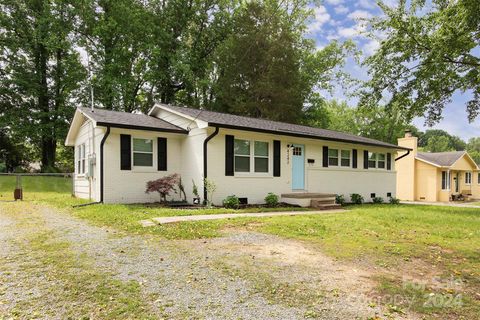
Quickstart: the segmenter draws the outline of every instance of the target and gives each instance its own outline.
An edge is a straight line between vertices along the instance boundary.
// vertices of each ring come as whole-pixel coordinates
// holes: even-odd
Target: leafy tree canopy
[[[477,0],[434,0],[430,1],[420,0],[407,1],[401,0],[397,6],[391,8],[382,2],[378,3],[384,12],[384,17],[371,19],[371,36],[380,39],[380,49],[363,63],[369,70],[371,78],[366,84],[361,93],[361,103],[365,105],[385,101],[388,108],[394,105],[400,106],[409,120],[416,116],[425,116],[427,124],[434,124],[440,120],[445,105],[450,102],[453,94],[457,92],[471,94],[472,98],[465,104],[469,120],[473,121],[480,112],[480,58],[478,49],[480,44],[480,6]]]

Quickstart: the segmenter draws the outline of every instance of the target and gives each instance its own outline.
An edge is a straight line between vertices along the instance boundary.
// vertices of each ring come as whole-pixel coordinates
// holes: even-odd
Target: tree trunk
[[[40,119],[41,145],[40,145],[42,157],[41,158],[41,165],[42,171],[54,166],[55,162],[55,147],[52,148],[52,144],[56,143],[52,135],[50,119],[50,103],[49,99],[47,75],[48,69],[48,61],[49,53],[45,44],[45,40],[47,36],[47,31],[43,21],[44,11],[45,10],[43,1],[39,1],[37,9],[37,23],[36,28],[38,32],[38,36],[35,51],[35,64],[37,80],[37,88],[38,108],[41,112]]]

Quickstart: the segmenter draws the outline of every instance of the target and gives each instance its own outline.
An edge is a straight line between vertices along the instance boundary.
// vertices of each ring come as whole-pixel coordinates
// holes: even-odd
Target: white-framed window
[[[234,171],[241,173],[269,173],[269,166],[270,158],[269,143],[264,141],[253,141],[241,139],[234,139]]]
[[[339,164],[339,150],[337,149],[330,149],[329,147],[328,152],[328,162],[329,166],[338,166]]]
[[[450,172],[448,171],[442,171],[442,190],[450,190]]]
[[[85,143],[82,144],[78,146],[77,147],[77,174],[85,174],[86,158]]]
[[[385,169],[386,167],[386,155],[381,153],[377,154],[377,168],[381,169]]]
[[[376,168],[376,166],[377,154],[375,153],[369,152],[368,155],[368,168]]]
[[[132,138],[132,142],[133,164],[134,167],[153,167],[153,139],[137,138]]]
[[[377,153],[369,152],[368,155],[368,168],[372,168],[385,169],[386,167],[386,154],[382,153]]]
[[[341,150],[341,158],[340,162],[342,167],[350,167],[351,160],[351,151],[349,150]]]
[[[466,172],[465,175],[465,184],[466,184],[470,185],[472,181],[472,173],[470,172]]]
[[[250,172],[250,141],[248,140],[235,139],[234,142],[234,166],[235,172]]]
[[[330,149],[329,147],[328,152],[328,164],[329,166],[333,166],[350,167],[351,152],[350,150]]]
[[[260,173],[268,173],[269,169],[269,146],[268,142],[256,141],[254,143],[254,171]]]

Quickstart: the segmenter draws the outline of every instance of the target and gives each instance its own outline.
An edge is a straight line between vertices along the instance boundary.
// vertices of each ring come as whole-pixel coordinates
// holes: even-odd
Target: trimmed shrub
[[[344,195],[336,195],[335,198],[335,203],[338,204],[342,205],[342,207],[345,203],[345,200]]]
[[[400,203],[400,199],[393,197],[389,197],[391,198],[389,200],[390,204],[396,205]]]
[[[351,199],[351,202],[355,204],[362,204],[364,200],[362,196],[359,194],[354,193],[350,195]]]
[[[239,198],[237,196],[233,195],[229,196],[223,200],[223,204],[225,208],[234,209],[238,209],[240,204]]]
[[[269,192],[265,198],[264,197],[265,202],[268,207],[274,207],[278,206],[279,202],[279,198],[276,194]]]
[[[374,197],[373,199],[372,197],[372,202],[376,204],[380,204],[384,202],[384,199],[381,197]]]

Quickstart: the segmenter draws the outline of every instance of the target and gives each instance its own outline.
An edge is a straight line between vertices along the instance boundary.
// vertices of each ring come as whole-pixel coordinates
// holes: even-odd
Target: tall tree
[[[433,139],[435,144],[439,141],[446,141],[447,145],[443,151],[447,151],[454,150],[461,151],[466,149],[466,144],[460,137],[451,135],[447,132],[443,130],[437,129],[428,130],[419,137],[419,147],[426,147],[428,151],[432,151],[427,148],[429,141]],[[438,139],[438,137],[445,137],[445,139]],[[440,148],[435,148],[438,149]]]
[[[83,0],[74,3],[78,19],[76,26],[76,30],[79,35],[79,45],[84,49],[89,60],[89,67],[94,76],[92,80],[96,105],[107,109],[120,110],[130,112],[140,107],[143,93],[143,88],[147,80],[148,68],[149,61],[152,57],[153,45],[153,32],[154,26],[152,16],[142,2],[135,0]]]
[[[386,108],[382,106],[372,106],[368,108],[352,107],[345,102],[339,102],[335,100],[328,101],[320,100],[320,102],[306,109],[304,115],[304,123],[310,125],[338,131],[351,133],[391,143],[397,143],[397,139],[403,136],[405,129],[413,127],[405,119],[398,108]]]
[[[219,50],[218,67],[218,81],[215,86],[215,109],[239,114],[285,121],[296,122],[301,120],[302,110],[309,98],[316,98],[311,94],[317,89],[325,89],[329,84],[337,67],[343,64],[345,56],[345,50],[350,44],[341,45],[335,42],[320,50],[315,49],[313,41],[304,37],[307,22],[311,13],[307,6],[307,1],[300,0],[284,1],[248,1],[236,11],[230,35]]]
[[[449,143],[450,142],[447,136],[444,136],[438,135],[436,136],[432,136],[429,138],[427,143],[425,147],[424,146],[424,151],[433,152],[440,152],[453,151],[453,150]]]
[[[383,99],[387,100],[387,106],[395,104],[401,106],[410,120],[416,116],[425,116],[429,125],[434,124],[442,118],[442,112],[446,104],[450,102],[453,94],[457,92],[471,94],[471,98],[466,104],[469,120],[473,121],[480,112],[480,57],[477,50],[480,43],[480,6],[477,0],[434,0],[430,1],[418,0],[409,1],[400,0],[397,6],[391,8],[382,2],[378,3],[384,12],[384,17],[371,19],[372,36],[379,36],[380,46],[377,52],[365,61],[372,79],[367,82],[360,101],[364,104],[377,103]]]
[[[4,0],[0,6],[0,63],[3,67],[1,78],[0,112],[2,116],[0,120],[1,125],[9,128],[13,136],[22,136],[25,141],[33,144],[39,152],[43,171],[55,167],[57,141],[65,136],[72,113],[71,103],[75,92],[84,75],[77,52],[73,48],[71,39],[72,23],[72,6],[65,0]]]
[[[467,144],[467,150],[472,157],[476,163],[480,165],[480,137],[473,137],[475,138],[470,138]]]

